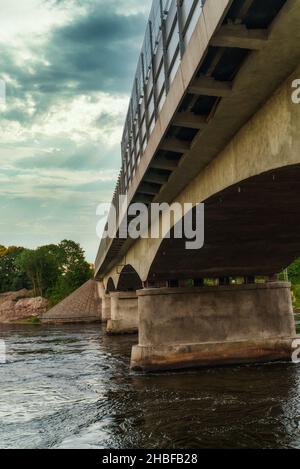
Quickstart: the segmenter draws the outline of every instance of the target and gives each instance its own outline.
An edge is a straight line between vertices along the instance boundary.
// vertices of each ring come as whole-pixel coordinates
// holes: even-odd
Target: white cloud
[[[54,9],[46,8],[46,5],[40,0],[0,0],[1,17],[0,42],[7,44],[9,46],[24,43],[24,40],[32,40],[33,36],[47,33],[51,27],[64,23],[70,16],[70,12],[67,10]]]

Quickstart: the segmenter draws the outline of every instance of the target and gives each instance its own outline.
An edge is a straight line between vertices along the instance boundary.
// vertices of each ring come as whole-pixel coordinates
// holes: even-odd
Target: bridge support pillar
[[[292,353],[292,342],[296,335],[291,298],[290,284],[283,282],[261,284],[229,285],[214,287],[171,289],[167,288],[142,290],[138,292],[139,322],[139,344],[132,349],[131,368],[137,371],[151,371],[221,365],[282,360],[290,360]]]
[[[111,294],[111,317],[107,324],[107,334],[123,334],[138,333],[138,300],[136,292],[115,292]]]
[[[102,322],[105,322],[109,320],[111,315],[111,304],[110,295],[106,293],[104,285],[102,281],[98,282],[98,293],[101,300],[101,318]]]
[[[107,322],[111,317],[111,295],[109,294],[105,294],[102,298],[102,322]]]

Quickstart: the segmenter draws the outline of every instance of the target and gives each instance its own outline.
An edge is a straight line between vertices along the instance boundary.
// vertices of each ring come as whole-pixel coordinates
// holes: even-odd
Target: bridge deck
[[[122,145],[122,169],[114,197],[115,205],[119,194],[127,194],[129,202],[172,201],[181,190],[222,150],[235,134],[250,118],[299,63],[300,53],[298,45],[300,38],[300,4],[295,0],[273,0],[263,2],[255,0],[228,0],[197,2],[184,0],[183,2],[164,2],[159,21],[155,7],[151,13],[151,22],[148,27],[145,43],[152,46],[147,76],[143,67],[148,45],[144,46],[140,61],[133,94],[125,127]],[[132,240],[122,240],[117,238],[113,240],[102,239],[96,262],[96,273],[100,276],[118,262],[130,247]],[[157,37],[152,32],[153,14],[156,19]],[[157,38],[156,47],[152,44],[153,36]],[[142,87],[140,80],[143,76]]]

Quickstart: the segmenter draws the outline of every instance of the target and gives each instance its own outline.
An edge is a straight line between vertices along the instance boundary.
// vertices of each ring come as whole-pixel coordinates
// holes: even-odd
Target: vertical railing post
[[[121,172],[122,177],[124,173],[124,161],[125,157],[124,148],[124,140],[122,140],[121,145],[121,153],[122,157]]]
[[[149,123],[148,106],[147,87],[146,83],[145,70],[145,64],[144,55],[143,52],[141,57],[142,59],[143,80],[144,100],[145,113],[145,117],[146,137],[148,143],[149,137]]]
[[[138,124],[139,132],[138,130],[140,148],[140,152],[139,153],[141,158],[142,154],[142,130],[141,119],[140,102],[140,98],[138,88],[138,82],[137,77],[135,82],[136,94],[137,103],[138,115]]]
[[[132,126],[133,144],[134,162],[134,169],[136,169],[137,160],[137,156],[136,139],[135,125],[133,109],[133,104],[131,107],[131,118]]]
[[[154,109],[155,121],[157,121],[158,115],[157,96],[156,88],[155,71],[154,49],[153,38],[152,21],[149,21],[149,30],[150,38],[149,36],[150,41],[151,53],[151,67],[152,75],[153,87],[153,91]]]
[[[163,0],[160,0],[160,9],[161,27],[162,35],[163,55],[164,74],[165,78],[165,94],[167,95],[169,91],[170,84],[169,75],[169,70],[167,53],[166,26],[165,13],[163,9]]]
[[[132,111],[132,100],[130,103],[130,110],[129,114],[130,120],[130,125],[129,144],[129,156],[130,172],[130,176],[129,180],[131,181],[133,176],[133,167],[132,156],[133,150],[134,150],[132,141],[133,139],[133,130]]]
[[[185,51],[185,46],[183,30],[182,12],[181,8],[182,4],[182,0],[176,0],[177,8],[177,21],[178,25],[179,41],[179,45],[181,60],[183,56]]]

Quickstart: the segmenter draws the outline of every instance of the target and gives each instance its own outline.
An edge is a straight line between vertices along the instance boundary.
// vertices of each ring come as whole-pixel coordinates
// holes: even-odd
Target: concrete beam
[[[149,173],[151,174],[146,174],[144,177],[144,181],[148,183],[160,184],[163,185],[167,182],[169,178],[167,175],[163,174],[153,174]]]
[[[254,0],[244,0],[244,2],[241,6],[239,11],[237,15],[237,17],[239,20],[243,20],[246,16],[248,12],[252,6],[254,2]]]
[[[142,203],[148,205],[146,204],[151,204],[151,203],[153,200],[153,195],[146,194],[138,192],[137,193],[134,200],[135,203]]]
[[[241,48],[245,49],[254,50],[259,50],[263,48],[266,44],[268,40],[268,30],[264,29],[256,29],[250,30],[244,25],[223,25],[213,38],[212,37],[211,45],[217,47]]]
[[[202,77],[194,80],[191,86],[189,87],[188,92],[191,94],[207,96],[224,97],[229,96],[232,92],[232,85],[230,82],[226,82],[218,81],[212,78],[208,77]]]
[[[151,168],[158,169],[167,170],[172,172],[173,171],[177,168],[178,164],[178,160],[172,160],[165,158],[155,158],[151,163]]]
[[[183,154],[189,151],[190,149],[190,142],[189,142],[175,138],[169,138],[164,140],[160,147],[161,150],[169,151],[177,153],[181,153]]]
[[[206,118],[204,116],[193,114],[195,113],[189,112],[185,112],[183,113],[178,113],[175,118],[173,122],[174,127],[175,126],[201,130],[207,126]]]
[[[159,192],[161,188],[161,184],[155,184],[143,182],[140,186],[138,190],[138,192],[142,194],[153,195],[157,195]]]

